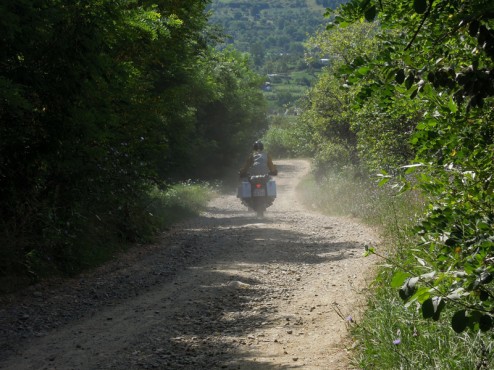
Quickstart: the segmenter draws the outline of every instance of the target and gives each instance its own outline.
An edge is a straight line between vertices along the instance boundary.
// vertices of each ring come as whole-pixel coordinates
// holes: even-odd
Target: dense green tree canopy
[[[322,4],[315,4],[311,1],[277,0],[244,0],[234,1],[214,0],[211,5],[212,16],[211,21],[222,26],[230,37],[225,41],[234,45],[238,50],[250,52],[253,45],[262,45],[262,54],[266,56],[291,52],[290,44],[295,43],[301,46],[308,34],[315,32],[324,22],[323,14],[324,10]],[[333,6],[341,3],[336,1]]]
[[[357,150],[357,137],[356,122],[356,113],[353,109],[355,96],[359,90],[340,77],[337,72],[344,66],[357,58],[371,58],[376,54],[375,26],[368,24],[356,24],[335,32],[324,30],[318,32],[307,41],[307,47],[312,58],[328,58],[329,65],[323,70],[316,83],[308,94],[305,109],[300,119],[299,125],[310,128],[311,137],[307,146],[315,159],[316,172],[323,177],[327,170],[340,170],[347,166],[356,166],[360,162]]]
[[[315,78],[315,74],[321,66],[319,60],[313,60],[309,65],[304,58],[305,51],[304,43],[308,36],[317,30],[323,28],[327,22],[324,16],[325,6],[335,8],[342,0],[321,1],[311,0],[239,0],[235,1],[225,0],[213,0],[209,8],[211,13],[210,22],[217,27],[221,27],[225,34],[224,41],[219,47],[226,47],[231,46],[240,51],[250,53],[255,70],[265,75],[266,80],[270,85],[266,93],[269,104],[270,112],[276,114],[283,114],[289,109],[295,109],[308,86]]]
[[[351,22],[379,21],[379,54],[373,58],[357,58],[340,70],[340,76],[360,87],[358,97],[360,110],[369,112],[369,107],[373,107],[369,117],[380,115],[412,119],[410,142],[415,153],[415,164],[406,167],[406,175],[416,174],[413,182],[405,182],[405,187],[416,184],[430,200],[430,207],[417,231],[421,238],[420,261],[424,275],[416,278],[405,272],[398,272],[393,280],[394,285],[401,285],[400,296],[408,302],[419,301],[424,317],[437,320],[446,303],[458,308],[452,322],[454,330],[461,331],[468,327],[484,330],[491,329],[494,303],[491,283],[494,270],[492,262],[494,242],[494,201],[492,184],[494,139],[494,22],[494,2],[485,0],[466,1],[446,0],[384,1],[355,0],[342,7],[334,22],[344,28]],[[374,122],[364,120],[359,124],[374,127]],[[362,68],[373,72],[362,76]]]
[[[139,236],[132,223],[132,218],[143,216],[145,203],[152,186],[164,186],[167,182],[201,175],[218,176],[239,159],[241,141],[252,139],[264,123],[264,105],[258,79],[250,70],[245,56],[230,51],[214,52],[214,34],[209,29],[206,8],[208,0],[175,1],[107,0],[81,1],[57,0],[4,0],[0,5],[0,197],[0,276],[16,269],[27,269],[26,257],[60,259],[58,265],[69,271],[77,269],[81,246],[93,245],[104,248],[104,239],[116,234],[123,239],[135,240]]]

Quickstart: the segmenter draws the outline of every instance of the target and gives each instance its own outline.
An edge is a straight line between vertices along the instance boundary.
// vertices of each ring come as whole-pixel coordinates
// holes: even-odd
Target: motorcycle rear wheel
[[[253,198],[253,209],[256,213],[257,217],[261,218],[264,217],[264,213],[266,209],[266,203],[264,198],[258,197],[260,198]]]

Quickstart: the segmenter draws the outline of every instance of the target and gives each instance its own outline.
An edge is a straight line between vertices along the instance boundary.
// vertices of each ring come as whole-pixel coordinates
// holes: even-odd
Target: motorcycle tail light
[[[262,184],[258,183],[259,184],[255,184],[255,186],[257,189],[261,189],[262,188]]]

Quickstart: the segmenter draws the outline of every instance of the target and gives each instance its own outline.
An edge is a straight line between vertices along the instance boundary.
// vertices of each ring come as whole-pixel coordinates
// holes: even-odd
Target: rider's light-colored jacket
[[[271,157],[269,154],[262,151],[254,151],[247,159],[244,165],[240,171],[240,175],[246,175],[247,173],[251,175],[264,175],[270,173],[277,174],[277,169],[273,162]]]

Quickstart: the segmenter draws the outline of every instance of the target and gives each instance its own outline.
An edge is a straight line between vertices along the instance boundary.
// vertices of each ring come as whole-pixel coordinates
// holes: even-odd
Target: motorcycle
[[[257,217],[263,217],[267,208],[272,205],[276,196],[276,183],[269,174],[264,175],[248,175],[242,179],[238,189],[237,196],[242,202],[246,206],[256,212]]]

